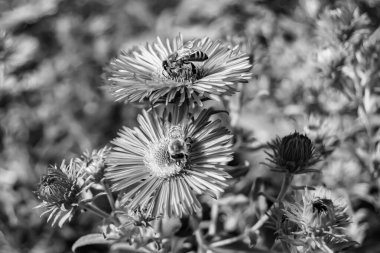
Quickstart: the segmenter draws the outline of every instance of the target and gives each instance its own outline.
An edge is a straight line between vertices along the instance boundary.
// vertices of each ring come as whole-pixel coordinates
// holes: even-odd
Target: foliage
[[[120,0],[114,1],[18,0],[0,3],[0,188],[0,252],[184,252],[373,252],[377,250],[380,227],[379,205],[380,137],[380,42],[380,2],[370,0],[328,1],[300,0],[288,1],[210,0],[154,1]],[[182,44],[206,54],[208,59],[174,61]],[[48,220],[38,217],[44,210]]]

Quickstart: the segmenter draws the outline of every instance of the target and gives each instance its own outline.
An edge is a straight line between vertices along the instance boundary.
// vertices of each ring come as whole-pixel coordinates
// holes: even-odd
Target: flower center
[[[157,143],[152,143],[147,154],[145,154],[144,159],[146,165],[154,176],[157,177],[164,178],[168,177],[173,176],[179,173],[183,168],[182,164],[176,163],[170,156],[168,151],[169,139],[165,139],[164,141]]]

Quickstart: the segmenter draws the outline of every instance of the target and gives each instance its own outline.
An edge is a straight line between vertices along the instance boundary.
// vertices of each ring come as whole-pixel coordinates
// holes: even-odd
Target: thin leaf
[[[75,252],[77,248],[89,245],[100,244],[109,244],[113,241],[107,240],[105,239],[102,233],[95,233],[93,234],[89,234],[81,237],[74,243],[72,247],[72,251]]]

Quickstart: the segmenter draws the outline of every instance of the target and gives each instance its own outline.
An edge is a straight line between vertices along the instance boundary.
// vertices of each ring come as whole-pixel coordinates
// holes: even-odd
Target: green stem
[[[142,248],[145,252],[150,253],[154,253],[155,251],[151,249],[146,246],[143,246]]]
[[[211,219],[208,231],[208,233],[211,237],[212,236],[216,234],[216,230],[218,215],[219,207],[216,201],[212,204],[211,213]]]
[[[198,243],[199,248],[200,249],[197,251],[202,253],[208,250],[208,248],[203,239],[203,236],[201,231],[200,228],[199,228],[194,231],[197,243]]]
[[[79,206],[84,209],[88,210],[92,212],[98,216],[102,218],[106,219],[110,218],[110,215],[96,206],[90,203],[80,203]]]
[[[280,192],[277,197],[276,202],[278,204],[282,201],[286,194],[290,186],[293,179],[293,175],[289,173],[286,173],[283,179],[281,187]]]
[[[114,210],[115,212],[115,201],[111,191],[107,182],[105,179],[102,179],[101,182],[103,184],[105,191],[107,195],[107,198],[109,202],[110,206],[113,212]]]
[[[287,244],[283,241],[281,241],[281,245],[284,252],[287,253],[291,253],[291,251],[288,244]]]
[[[242,240],[247,236],[249,232],[254,232],[262,227],[269,218],[271,214],[273,209],[277,207],[282,201],[287,191],[291,184],[293,177],[293,175],[289,173],[286,173],[283,179],[281,187],[280,192],[277,197],[276,201],[268,211],[254,224],[251,228],[247,230],[242,234],[235,237],[230,238],[223,240],[210,244],[210,247],[219,247],[233,243]]]

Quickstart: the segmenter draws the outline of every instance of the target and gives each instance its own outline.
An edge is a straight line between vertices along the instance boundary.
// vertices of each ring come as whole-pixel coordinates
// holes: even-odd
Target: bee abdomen
[[[204,61],[208,59],[208,58],[207,54],[201,51],[197,51],[189,55],[189,61]]]
[[[171,158],[176,159],[182,159],[186,156],[184,155],[186,154],[180,153],[176,154],[172,154],[171,157]]]

